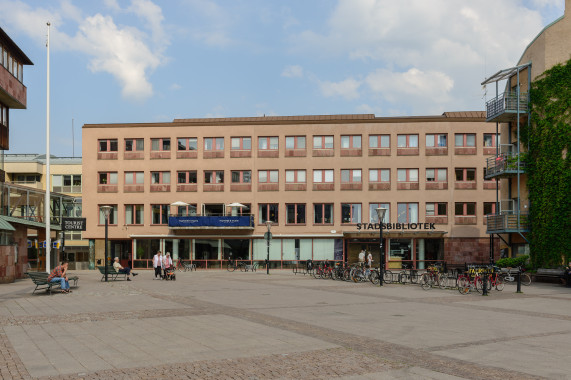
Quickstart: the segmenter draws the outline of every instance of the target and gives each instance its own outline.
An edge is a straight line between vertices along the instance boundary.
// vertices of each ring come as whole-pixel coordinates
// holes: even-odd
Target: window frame
[[[98,152],[101,153],[117,153],[118,151],[118,139],[98,139]],[[102,148],[101,144],[105,142],[106,150],[102,150]],[[115,147],[115,150],[112,150],[113,146],[114,143]]]
[[[446,202],[427,202],[425,206],[425,213],[426,217],[446,217],[448,216],[447,211],[448,213],[448,203]],[[429,213],[429,204],[432,209],[432,214]],[[444,212],[442,215],[442,205],[444,208]]]
[[[376,208],[383,207],[387,209],[387,210],[384,216],[383,223],[390,223],[390,203],[376,203],[372,202],[374,203],[369,203],[369,222],[372,223],[379,223],[378,218],[378,216],[376,212]]]
[[[306,184],[307,182],[307,176],[306,169],[286,169],[285,172],[285,183],[288,184]],[[293,181],[288,181],[288,173],[292,173],[292,171],[294,176]],[[299,175],[302,171],[304,179],[303,181],[299,181]]]
[[[258,170],[258,183],[265,184],[278,184],[279,182],[279,170],[275,169],[269,169],[265,170]],[[261,177],[260,177],[262,173],[266,173],[266,180],[262,181]],[[275,181],[272,181],[272,174],[276,175]]]
[[[398,134],[397,137],[397,148],[419,148],[419,135],[417,134]],[[412,138],[412,137],[416,137],[416,146],[412,146],[411,144],[413,139]],[[405,137],[405,145],[401,147],[401,137]]]
[[[171,138],[151,138],[151,151],[154,152],[171,152],[172,149]],[[158,144],[160,149],[153,149],[153,142],[155,142],[155,140]],[[168,144],[168,149],[164,149],[166,144]]]
[[[124,215],[125,225],[132,226],[140,226],[144,225],[144,204],[125,204]],[[132,220],[130,221],[128,220],[127,215],[127,210],[130,206],[132,208],[131,212],[131,216]],[[140,219],[140,223],[136,223],[138,219]]]
[[[161,226],[168,225],[168,217],[170,213],[170,209],[169,211],[170,205],[168,204],[151,204],[151,226]],[[160,219],[160,223],[155,223],[155,210],[156,208],[160,209],[158,214]],[[164,222],[166,217],[166,223]],[[165,212],[166,209],[166,214]]]
[[[223,152],[224,150],[224,137],[204,137],[203,139],[203,143],[204,151],[207,152]],[[207,148],[209,142],[211,144],[211,148],[209,149]]]
[[[468,182],[473,183],[471,182],[476,182],[477,169],[475,168],[454,168],[455,174],[455,182]],[[469,171],[473,171],[473,179],[468,179],[468,173]],[[458,179],[458,171],[462,169],[462,179]]]
[[[460,217],[474,217],[476,216],[477,208],[476,202],[456,202],[454,203],[455,207],[454,211],[454,215]],[[473,206],[474,210],[473,214],[468,214],[469,210],[469,206]],[[462,214],[458,214],[458,206],[462,205]]]
[[[362,170],[363,169],[341,169],[341,183],[346,184],[361,184],[363,183]],[[343,179],[345,173],[349,176],[349,181]],[[360,180],[358,181],[355,180],[356,174],[358,171]]]
[[[306,203],[286,203],[286,225],[306,225],[307,217],[307,207]],[[294,222],[290,222],[289,220],[290,214],[290,209],[292,205],[293,207],[293,212]],[[303,210],[303,215],[301,215],[301,212],[298,210],[301,205]],[[300,221],[300,214],[303,219],[303,221]]]
[[[187,152],[198,151],[198,138],[196,137],[178,137],[177,140],[177,152]],[[194,141],[194,145],[195,147],[193,150],[191,147],[191,141]],[[181,139],[183,143],[182,146],[185,149],[181,149]]]
[[[98,226],[104,226],[105,224],[105,219],[104,214],[101,208],[104,206],[111,206],[112,208],[109,217],[108,225],[111,226],[117,226],[118,224],[118,205],[116,204],[100,204],[98,205],[99,213]]]
[[[251,151],[252,149],[252,138],[248,136],[234,136],[236,137],[231,137],[231,142],[230,149],[234,151]],[[236,141],[237,139],[239,143],[237,148],[234,148],[234,141]],[[249,146],[251,147],[247,148],[245,146],[245,141],[249,139]]]
[[[426,134],[425,139],[425,146],[428,148],[444,148],[448,147],[448,137],[447,139],[448,134],[446,133],[436,133],[434,134]],[[444,136],[445,144],[446,145],[440,145],[439,137],[440,138]],[[429,145],[429,140],[432,139],[432,144],[434,145]]]
[[[344,225],[355,225],[362,222],[362,203],[352,203],[345,202],[341,203],[341,224]],[[344,208],[346,208],[346,206],[349,206],[350,213],[349,211],[350,220],[349,222],[345,221],[344,216]],[[358,206],[358,216],[354,216],[354,207],[355,207]]]
[[[142,138],[125,138],[124,141],[124,146],[125,152],[143,152],[144,150],[144,139]],[[127,149],[127,142],[131,142],[132,146],[132,149]],[[142,140],[142,148],[138,150],[138,142]]]
[[[210,185],[219,184],[224,184],[224,171],[222,170],[205,170],[204,173],[204,184]],[[219,174],[222,173],[221,175]],[[209,178],[208,180],[206,179]]]
[[[98,185],[101,186],[113,185],[118,185],[118,172],[114,171],[111,172],[98,172]],[[102,177],[100,175],[105,174],[107,179],[105,184],[101,182]],[[115,177],[115,181],[114,183],[110,180],[113,178],[112,174],[115,174],[114,179]]]
[[[313,169],[313,182],[311,183],[322,184],[333,184],[335,180],[334,171],[334,169]],[[322,181],[315,181],[315,174],[320,171],[321,175]],[[331,181],[325,181],[326,176],[326,172],[331,172]]]
[[[447,168],[426,168],[425,171],[425,181],[428,183],[448,183]],[[429,171],[433,171],[434,173],[434,180],[429,180]],[[445,179],[444,180],[440,180],[440,175],[438,175],[442,172],[444,172]]]
[[[369,148],[372,149],[385,149],[390,148],[390,134],[372,134],[374,135],[369,135]],[[388,144],[387,146],[383,146],[383,137],[386,137],[388,140]],[[374,146],[370,143],[375,140],[377,145],[378,146]]]
[[[417,168],[398,168],[397,171],[397,183],[419,183],[419,169]],[[411,173],[413,173],[416,172],[416,180],[412,180],[411,177]],[[404,171],[405,175],[405,180],[400,179],[402,171]]]
[[[397,205],[397,222],[400,223],[418,223],[419,221],[419,203],[417,202],[398,202]],[[399,211],[399,206],[401,205],[406,205],[406,219],[404,222],[401,218],[401,214]],[[411,220],[412,215],[411,208],[412,205],[416,206],[416,220]]]
[[[334,223],[334,204],[332,203],[314,203],[313,206],[313,224],[316,225],[333,225]],[[321,207],[322,222],[318,222],[316,219],[317,217],[316,207],[320,207],[319,206]],[[330,206],[330,222],[325,222],[326,218],[325,216],[326,212],[326,206]]]
[[[197,170],[178,170],[177,173],[177,184],[197,184],[198,182],[198,177]],[[181,176],[180,178],[181,173],[185,175],[185,182],[180,182]],[[194,177],[195,181],[194,182],[190,182],[191,177],[190,173],[194,173]]]
[[[170,185],[172,180],[170,171],[152,171],[150,172],[151,176],[151,185]],[[167,172],[168,174],[168,182],[165,182],[164,176]],[[154,182],[156,178],[154,178],[158,173],[158,182]]]
[[[321,149],[322,150],[330,150],[334,149],[334,136],[332,135],[313,135],[312,141],[313,145],[312,148],[317,150]],[[331,139],[331,147],[327,147],[326,144],[327,144],[326,139],[328,140]],[[318,143],[322,146],[318,147],[316,145],[316,139],[321,141]]]
[[[340,138],[340,149],[344,150],[351,149],[361,149],[362,147],[362,135],[359,135],[356,134],[352,135],[341,135]],[[344,142],[348,142],[348,146],[346,147],[343,146]],[[355,146],[355,142],[358,141],[358,146]]]
[[[278,151],[279,149],[279,136],[259,136],[258,139],[258,151]],[[266,146],[264,149],[262,146],[262,142],[265,141]],[[275,147],[271,147],[273,143],[275,143]]]
[[[260,225],[264,225],[267,221],[271,221],[273,224],[278,225],[279,223],[279,203],[259,203],[258,206],[258,224]],[[272,220],[270,216],[271,212],[275,207],[275,220]],[[267,207],[266,214],[264,218],[262,218],[262,207]]]
[[[128,171],[124,172],[124,184],[127,185],[144,185],[144,171]],[[137,182],[137,174],[142,174],[142,182]],[[127,178],[131,176],[132,176],[132,178],[133,182],[129,183],[127,179]]]
[[[250,170],[231,170],[231,183],[234,184],[251,184],[252,182],[252,171]],[[244,175],[245,173],[249,173],[249,181],[244,181]],[[234,181],[234,173],[238,173],[239,177],[239,181]]]
[[[455,145],[453,145],[457,148],[475,148],[477,143],[476,138],[476,134],[474,133],[455,133]],[[473,136],[474,140],[474,144],[472,145],[468,145],[468,136]],[[464,145],[458,145],[458,137],[462,135],[462,144]]]
[[[285,148],[291,150],[297,150],[297,149],[301,150],[305,150],[307,145],[307,140],[305,135],[291,135],[285,137]],[[293,138],[293,147],[288,147],[288,142],[292,140]],[[303,144],[299,144],[300,139],[303,139]],[[304,146],[299,146],[302,145]]]

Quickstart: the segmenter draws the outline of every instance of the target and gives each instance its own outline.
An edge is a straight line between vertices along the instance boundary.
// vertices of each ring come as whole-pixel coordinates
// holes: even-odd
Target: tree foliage
[[[530,127],[522,129],[522,138],[527,141],[528,154],[526,158],[530,207],[530,249],[532,265],[536,267],[555,267],[561,265],[563,259],[567,260],[571,258],[571,102],[571,59],[565,64],[555,66],[544,73],[539,80],[533,82],[530,91],[531,120]]]

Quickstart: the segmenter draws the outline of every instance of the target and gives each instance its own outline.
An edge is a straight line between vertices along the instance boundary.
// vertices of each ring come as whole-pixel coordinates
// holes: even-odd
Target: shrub
[[[512,267],[514,268],[525,264],[525,262],[529,259],[529,255],[524,255],[514,258],[507,258],[499,259],[496,263],[497,266],[501,268]]]

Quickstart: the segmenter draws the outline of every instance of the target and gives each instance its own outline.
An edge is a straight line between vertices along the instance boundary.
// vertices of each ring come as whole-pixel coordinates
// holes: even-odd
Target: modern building
[[[100,206],[112,206],[108,222],[111,257],[117,256],[137,268],[152,268],[152,256],[158,250],[171,253],[175,259],[188,260],[208,268],[221,268],[230,256],[260,262],[266,260],[268,249],[264,235],[267,231],[266,221],[272,222],[269,255],[272,267],[286,268],[299,259],[355,261],[361,248],[371,251],[377,264],[379,259],[379,227],[375,208],[386,207],[384,238],[388,268],[400,268],[406,263],[422,269],[427,262],[442,261],[452,264],[471,262],[489,262],[493,247],[486,233],[486,215],[494,212],[497,182],[484,179],[484,157],[495,153],[495,126],[485,122],[484,112],[447,112],[437,116],[399,117],[377,117],[371,114],[351,115],[181,119],[163,123],[103,124],[85,124],[82,133],[83,173],[83,216],[87,218],[87,229],[82,237],[89,239],[98,263],[104,262],[105,217]]]
[[[5,205],[6,193],[5,184],[5,174],[3,166],[3,157],[4,151],[9,149],[10,109],[25,109],[27,104],[27,89],[23,82],[23,66],[32,65],[31,61],[12,39],[0,27],[0,148],[2,157],[0,161],[0,198],[2,202],[0,216],[0,283],[11,282],[22,275],[25,261],[17,259],[19,252],[25,252],[26,242],[25,233],[27,228],[13,226],[3,218],[7,212]]]
[[[14,185],[39,190],[34,192],[37,196],[28,197],[27,213],[18,212],[17,216],[31,220],[39,220],[37,213],[42,211],[46,188],[46,154],[6,154],[4,163],[7,182]],[[63,215],[67,217],[81,217],[82,201],[82,163],[81,157],[58,157],[51,155],[50,160],[50,185],[51,197],[57,199],[62,195],[66,195],[64,203],[65,207]],[[54,252],[60,256],[54,262],[65,260],[69,261],[71,269],[89,269],[89,250],[88,241],[81,238],[82,231],[66,231],[63,235],[59,230],[53,237],[53,241],[57,242]],[[28,229],[28,236],[29,245],[28,254],[28,260],[32,269],[45,268],[41,254],[38,256],[37,242],[41,240],[36,229]]]
[[[486,103],[486,121],[495,124],[497,133],[501,135],[501,139],[495,139],[496,151],[493,156],[486,159],[486,180],[497,180],[500,184],[492,215],[487,216],[487,234],[500,237],[502,256],[513,257],[529,253],[529,239],[530,225],[528,216],[530,203],[525,162],[523,158],[526,148],[521,132],[522,128],[530,123],[529,91],[530,85],[546,71],[558,64],[565,64],[571,57],[571,19],[568,14],[571,9],[571,0],[565,0],[565,14],[545,27],[526,48],[516,66],[501,70],[485,80],[482,85],[495,86],[495,96]]]

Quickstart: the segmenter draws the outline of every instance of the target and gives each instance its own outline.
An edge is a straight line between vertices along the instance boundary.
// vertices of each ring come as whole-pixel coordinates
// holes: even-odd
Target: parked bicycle
[[[420,286],[425,290],[431,289],[433,287],[440,286],[441,278],[440,267],[435,265],[427,267],[427,272],[422,275],[419,280]]]
[[[245,269],[246,263],[240,260],[243,260],[240,258],[235,259],[237,260],[230,259],[228,260],[227,269],[228,271],[232,272],[236,270],[236,269],[240,269],[241,271],[245,271]]]
[[[398,278],[398,282],[402,284],[406,284],[409,283],[414,284],[418,283],[419,279],[419,275],[417,270],[412,269],[412,265],[410,264],[404,263],[402,264],[403,270],[399,273]]]
[[[531,285],[531,278],[529,274],[525,273],[525,268],[522,266],[518,266],[516,269],[509,267],[507,268],[507,272],[501,272],[501,276],[504,283],[513,283],[517,282],[517,273],[519,272],[521,280],[521,284],[527,286]]]

